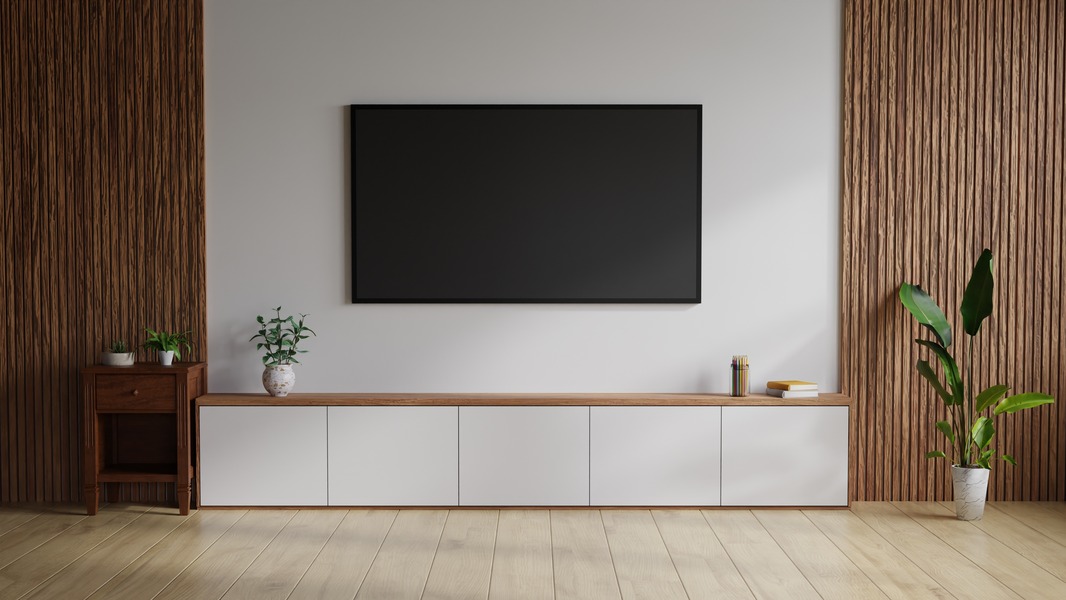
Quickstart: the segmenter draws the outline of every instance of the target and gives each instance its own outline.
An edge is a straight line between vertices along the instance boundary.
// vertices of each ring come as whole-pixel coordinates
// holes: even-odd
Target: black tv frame
[[[357,103],[349,105],[349,134],[351,190],[350,194],[351,222],[351,291],[353,304],[700,304],[702,300],[702,170],[703,129],[702,122],[703,105],[681,103],[663,104],[424,104]],[[692,109],[696,110],[697,130],[697,197],[696,216],[697,238],[696,276],[697,296],[689,298],[568,298],[547,299],[527,298],[466,299],[444,298],[381,298],[367,299],[358,297],[355,270],[357,264],[357,246],[355,242],[356,222],[355,198],[356,154],[354,145],[356,124],[353,112],[361,108],[386,108],[391,110],[458,109],[566,109],[570,110],[581,109],[598,110],[615,108],[632,109]]]

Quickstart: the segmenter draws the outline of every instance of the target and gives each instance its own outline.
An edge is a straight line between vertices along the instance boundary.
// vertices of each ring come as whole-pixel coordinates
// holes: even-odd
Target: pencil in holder
[[[734,356],[731,366],[730,389],[730,396],[735,397],[746,397],[749,393],[749,366],[746,356]]]

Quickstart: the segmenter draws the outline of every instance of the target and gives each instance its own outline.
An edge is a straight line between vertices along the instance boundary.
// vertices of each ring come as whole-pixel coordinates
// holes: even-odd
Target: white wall
[[[298,367],[297,391],[524,392],[669,392],[726,391],[731,354],[750,355],[754,392],[769,378],[810,378],[829,391],[838,390],[839,204],[839,1],[454,0],[297,1],[205,0],[208,330],[211,391],[261,391],[259,357],[247,339],[255,332],[254,317],[277,305],[306,314],[320,337],[309,340],[305,364]],[[350,305],[349,210],[346,106],[352,103],[702,103],[704,107],[703,304],[694,305]]]

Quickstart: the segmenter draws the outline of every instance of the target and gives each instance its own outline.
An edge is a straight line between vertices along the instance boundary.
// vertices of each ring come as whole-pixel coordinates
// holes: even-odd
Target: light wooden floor
[[[104,506],[97,517],[85,517],[80,507],[0,508],[0,598],[195,598],[365,598],[379,600],[412,598],[591,599],[604,598],[961,598],[1066,598],[1066,503],[994,503],[982,521],[967,523],[954,520],[950,506],[933,503],[858,503],[850,510],[803,511],[787,510],[500,510],[205,510],[180,518],[175,509],[122,505]]]

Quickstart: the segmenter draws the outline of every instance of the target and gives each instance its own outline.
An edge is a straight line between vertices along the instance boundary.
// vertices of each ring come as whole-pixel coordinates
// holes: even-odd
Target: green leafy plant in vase
[[[100,363],[109,366],[132,366],[135,361],[135,352],[129,348],[125,340],[114,340],[106,351],[102,352],[100,356]]]
[[[258,332],[249,341],[261,340],[256,345],[257,350],[263,350],[262,362],[264,366],[262,381],[265,389],[273,396],[284,397],[291,391],[295,383],[295,373],[291,365],[300,363],[296,355],[307,353],[306,349],[298,349],[299,343],[312,335],[318,335],[304,323],[308,314],[300,314],[298,318],[291,316],[281,317],[281,306],[275,308],[276,316],[267,320],[262,315],[257,316]]]
[[[930,351],[939,361],[943,378],[935,372],[927,360],[918,360],[916,370],[932,387],[947,409],[949,419],[935,422],[935,426],[948,442],[953,461],[952,470],[957,518],[964,520],[980,519],[983,514],[989,469],[997,451],[992,444],[995,434],[994,417],[1053,403],[1055,399],[1047,394],[1032,392],[1007,396],[1008,386],[999,384],[990,386],[976,395],[973,380],[974,342],[983,322],[993,311],[994,287],[991,250],[985,249],[978,259],[965,290],[960,310],[964,330],[968,337],[965,347],[965,377],[950,349],[953,339],[951,326],[943,312],[929,294],[917,285],[902,283],[899,292],[901,302],[920,324],[932,333],[932,339],[915,339],[916,343]],[[926,458],[941,458],[949,455],[939,449],[926,453]],[[1002,454],[1001,459],[1011,464],[1017,464],[1010,454]]]
[[[156,351],[161,365],[170,367],[174,358],[181,359],[181,347],[184,346],[187,350],[191,350],[190,331],[171,333],[163,330],[155,331],[149,328],[144,328],[148,338],[141,346],[147,350]]]

